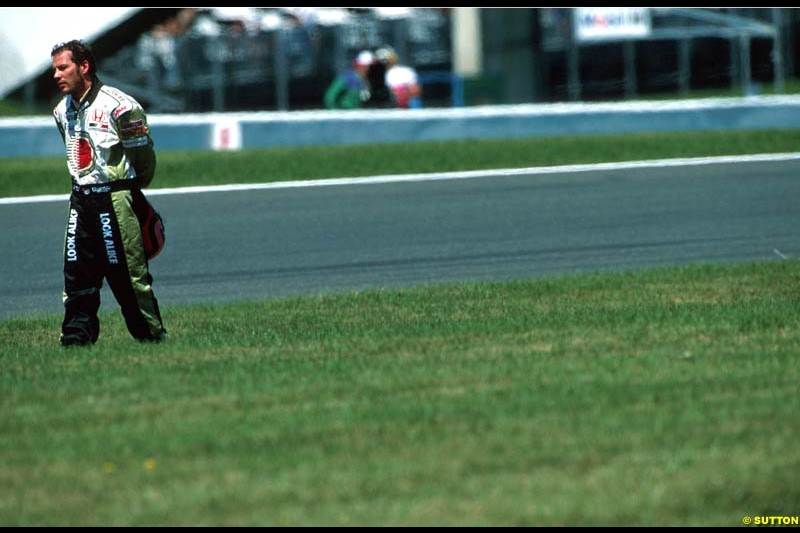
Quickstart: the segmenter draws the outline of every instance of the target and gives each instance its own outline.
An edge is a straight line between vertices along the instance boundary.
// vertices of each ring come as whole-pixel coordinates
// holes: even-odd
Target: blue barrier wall
[[[259,147],[381,143],[490,138],[512,138],[640,132],[763,129],[800,127],[800,96],[755,96],[741,98],[611,103],[540,104],[409,110],[381,110],[266,112],[190,115],[150,115],[150,123],[158,151],[252,148]],[[60,155],[65,152],[52,117],[28,117],[0,120],[0,157]]]

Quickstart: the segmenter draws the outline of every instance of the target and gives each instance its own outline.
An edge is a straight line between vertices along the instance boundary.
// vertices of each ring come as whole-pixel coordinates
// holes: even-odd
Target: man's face
[[[89,64],[85,61],[82,65],[78,65],[73,61],[72,52],[66,49],[52,57],[52,63],[54,72],[53,77],[60,91],[64,94],[72,93],[73,97],[80,98],[85,91],[87,85]]]

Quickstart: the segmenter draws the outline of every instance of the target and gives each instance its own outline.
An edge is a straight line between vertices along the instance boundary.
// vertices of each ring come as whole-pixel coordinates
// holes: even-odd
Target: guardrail
[[[191,115],[150,115],[150,123],[157,150],[229,150],[245,148],[460,140],[486,138],[511,138],[644,132],[793,128],[800,127],[800,96],[753,96],[749,97],[666,101],[643,101],[616,103],[588,103],[534,104],[453,108],[329,111],[211,113]],[[52,117],[23,117],[0,120],[0,157],[16,157],[62,155],[65,151]]]

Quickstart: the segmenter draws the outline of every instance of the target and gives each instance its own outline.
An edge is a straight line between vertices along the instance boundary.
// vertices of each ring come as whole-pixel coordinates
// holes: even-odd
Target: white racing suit
[[[63,298],[65,313],[61,333],[61,344],[85,344],[97,341],[100,327],[98,317],[102,284],[105,277],[119,304],[130,334],[138,340],[161,340],[165,333],[157,302],[152,289],[152,279],[145,254],[140,225],[145,199],[140,189],[148,186],[154,175],[156,161],[152,139],[144,111],[134,99],[118,90],[103,84],[95,78],[90,92],[78,103],[71,95],[65,96],[54,109],[54,117],[66,146],[67,164],[72,181],[72,187],[64,250],[64,287]]]

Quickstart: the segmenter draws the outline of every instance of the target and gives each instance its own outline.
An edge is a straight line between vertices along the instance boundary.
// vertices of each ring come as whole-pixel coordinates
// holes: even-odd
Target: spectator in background
[[[138,60],[140,68],[150,73],[151,77],[150,81],[151,89],[165,89],[169,91],[176,91],[182,87],[183,80],[178,53],[178,45],[177,38],[184,34],[192,24],[196,15],[196,10],[189,8],[183,8],[174,16],[161,23],[156,23],[149,32],[142,35],[138,41],[139,53]]]
[[[365,102],[364,107],[373,108],[390,108],[394,106],[394,101],[391,92],[386,84],[386,67],[384,63],[375,58],[367,71],[367,79],[370,90],[369,99]]]
[[[368,71],[375,61],[374,53],[368,51],[362,51],[352,63],[352,67],[340,75],[331,83],[324,96],[324,101],[326,109],[356,109],[365,106],[371,97],[370,85],[368,79]]]
[[[176,44],[175,37],[166,23],[156,23],[149,32],[141,36],[138,43],[139,49],[139,67],[148,72],[153,76],[152,88],[157,89],[162,87],[168,90],[173,90],[179,87],[181,82],[181,75],[176,50]]]
[[[421,97],[422,90],[416,70],[409,66],[398,64],[398,57],[393,48],[386,46],[376,50],[376,57],[386,68],[385,82],[391,93],[396,107],[401,108],[422,108],[422,103]]]

